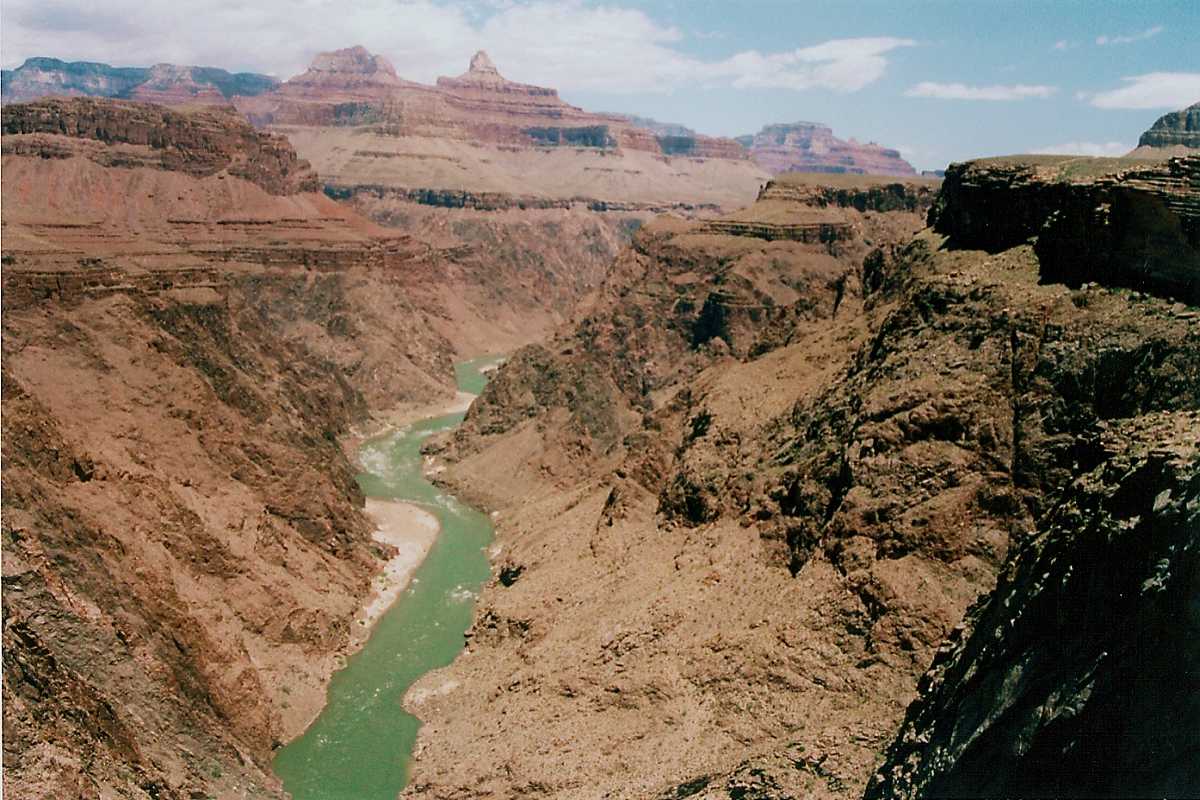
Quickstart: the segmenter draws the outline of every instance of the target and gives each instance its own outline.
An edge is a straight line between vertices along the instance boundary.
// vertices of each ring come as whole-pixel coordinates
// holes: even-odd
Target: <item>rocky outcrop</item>
[[[227,104],[234,95],[251,96],[274,88],[279,81],[268,76],[251,73],[232,73],[216,68],[160,64],[150,68],[134,67],[113,67],[106,64],[90,62],[66,62],[50,58],[30,58],[17,69],[3,71],[0,93],[4,103],[29,101],[51,96],[91,96],[132,99],[169,105]]]
[[[932,205],[941,183],[935,179],[896,181],[885,181],[869,178],[804,175],[785,175],[768,182],[759,193],[758,201],[774,201],[795,202],[817,207],[853,208],[861,212],[873,211],[878,212],[904,211],[926,214]]]
[[[218,113],[181,114],[159,106],[83,98],[42,100],[34,103],[6,105],[2,110],[3,154],[59,159],[77,153],[108,166],[141,166],[183,172],[194,177],[206,177],[222,172],[245,179],[277,196],[318,190],[320,184],[316,175],[282,137],[258,132],[234,115]]]
[[[1066,797],[1193,796],[1200,787],[1200,747],[1191,733],[1200,722],[1200,622],[1196,604],[1200,557],[1200,454],[1195,446],[1200,414],[1185,412],[1118,421],[1099,427],[1088,440],[1080,475],[1039,524],[1037,533],[1014,552],[990,598],[976,606],[938,652],[897,737],[865,795],[867,799],[936,797],[1055,796]]]
[[[675,210],[689,213],[699,211],[719,211],[717,205],[685,203],[662,204],[631,202],[605,201],[587,197],[549,198],[529,195],[523,196],[492,192],[479,193],[463,190],[441,190],[428,188],[406,189],[367,185],[351,186],[326,185],[325,192],[330,197],[341,200],[368,198],[372,200],[392,200],[448,209],[468,209],[482,211],[562,209],[585,208],[592,211],[611,212],[643,212],[658,213]]]
[[[752,160],[774,175],[790,172],[814,172],[910,176],[916,175],[914,168],[903,159],[897,150],[885,148],[873,143],[863,144],[852,139],[847,141],[836,138],[829,127],[817,123],[799,122],[795,123],[767,125],[757,134],[738,137],[737,141],[749,150]]]
[[[1163,115],[1146,131],[1139,137],[1138,148],[1157,148],[1161,149],[1182,147],[1192,149],[1200,149],[1200,102],[1181,110]]]
[[[930,223],[960,246],[998,251],[1034,240],[1043,279],[1075,286],[1090,282],[1125,286],[1194,303],[1200,302],[1200,192],[1197,188],[1200,171],[1200,157],[1192,156],[1150,166],[1138,161],[1052,157],[1021,157],[979,160],[950,166],[938,201],[930,213]]]

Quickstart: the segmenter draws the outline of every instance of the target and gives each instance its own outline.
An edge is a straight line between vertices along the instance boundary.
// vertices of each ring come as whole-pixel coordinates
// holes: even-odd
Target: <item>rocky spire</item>
[[[475,53],[470,62],[468,74],[475,75],[494,75],[499,77],[498,70],[486,52],[482,50]]]

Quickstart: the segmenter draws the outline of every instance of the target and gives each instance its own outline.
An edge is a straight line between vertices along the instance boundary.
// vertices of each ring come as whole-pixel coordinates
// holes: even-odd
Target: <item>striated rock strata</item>
[[[247,180],[274,195],[319,191],[320,181],[307,162],[300,160],[284,138],[260,133],[238,118],[222,113],[181,114],[158,106],[82,98],[45,100],[33,103],[5,106],[2,112],[3,154],[48,159],[69,158],[82,155],[104,166],[129,167],[137,166],[183,172],[198,179],[222,173]]]
[[[863,144],[853,140],[846,141],[836,138],[829,127],[817,123],[800,122],[796,123],[768,125],[756,134],[738,137],[737,141],[746,147],[754,161],[775,176],[786,172],[816,172],[911,176],[916,174],[914,168],[903,159],[897,150],[885,148],[873,143]]]
[[[554,89],[518,83],[504,78],[484,52],[475,55],[467,72],[457,77],[441,77],[434,87],[400,79],[387,61],[358,47],[319,55],[308,71],[259,96],[237,99],[237,108],[256,124],[284,133],[327,181],[343,192],[362,185],[410,191],[463,192],[561,200],[580,197],[585,202],[671,205],[713,203],[738,205],[749,202],[766,177],[735,141],[701,136],[659,136],[619,115],[591,113],[562,101]]]
[[[1137,149],[1133,153],[1151,155],[1143,149],[1158,150],[1200,149],[1200,101],[1184,109],[1163,115],[1146,131],[1140,136]],[[1180,155],[1184,153],[1174,152],[1171,154]]]

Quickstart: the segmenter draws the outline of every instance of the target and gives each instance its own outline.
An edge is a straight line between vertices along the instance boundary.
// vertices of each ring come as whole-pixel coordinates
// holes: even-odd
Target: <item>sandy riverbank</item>
[[[380,616],[385,613],[409,584],[414,573],[423,561],[438,536],[440,525],[435,515],[410,503],[367,498],[365,512],[376,525],[373,539],[396,548],[396,554],[389,559],[372,581],[371,590],[355,622],[355,646],[367,637]]]

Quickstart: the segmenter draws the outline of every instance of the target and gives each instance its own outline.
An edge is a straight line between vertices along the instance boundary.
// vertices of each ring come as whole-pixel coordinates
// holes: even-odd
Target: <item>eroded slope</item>
[[[1042,531],[1078,479],[1093,469],[1096,432],[1153,424],[1194,432],[1200,394],[1200,338],[1196,310],[1163,296],[1098,285],[1105,271],[1076,290],[1054,282],[1041,248],[1019,241],[981,252],[931,231],[903,243],[920,224],[906,211],[858,212],[868,199],[819,202],[837,192],[768,188],[760,204],[717,229],[666,219],[645,227],[574,334],[519,353],[500,371],[447,451],[450,483],[499,512],[496,581],[485,591],[465,656],[409,694],[408,705],[426,721],[409,797],[456,797],[484,791],[556,797],[858,797],[938,647],[978,596],[990,593],[1009,555]],[[980,199],[998,206],[1023,184],[996,181]],[[1170,192],[1162,207],[1181,222],[1192,199]],[[952,194],[944,194],[938,224],[957,218]],[[775,234],[812,225],[817,240]],[[1067,188],[1045,194],[1074,203]]]

